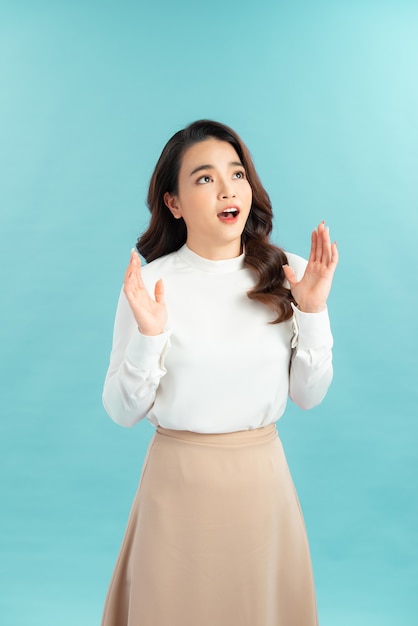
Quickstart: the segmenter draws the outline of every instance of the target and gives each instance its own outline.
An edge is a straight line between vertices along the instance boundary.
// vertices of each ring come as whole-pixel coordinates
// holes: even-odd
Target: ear
[[[165,205],[168,207],[173,216],[177,219],[181,218],[182,217],[180,208],[178,206],[177,207],[178,203],[177,197],[172,195],[167,192],[166,192],[163,197]]]

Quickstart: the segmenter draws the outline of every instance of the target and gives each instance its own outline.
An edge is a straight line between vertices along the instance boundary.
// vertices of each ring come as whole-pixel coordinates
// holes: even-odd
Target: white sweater
[[[270,325],[276,314],[267,306],[249,299],[246,294],[255,284],[254,273],[243,266],[244,256],[216,262],[200,257],[184,245],[180,250],[154,261],[142,268],[144,282],[151,295],[158,279],[163,277],[169,319],[166,331],[158,336],[145,336],[140,333],[123,291],[120,296],[115,321],[112,352],[103,392],[103,403],[110,417],[120,425],[130,427],[146,416],[152,424],[167,428],[205,433],[221,433],[258,428],[276,422],[284,412],[288,396],[300,407],[307,409],[319,404],[325,395],[332,379],[332,338],[327,310],[314,314],[303,313],[295,308],[292,320]],[[307,262],[299,256],[287,253],[289,264],[300,278]]]

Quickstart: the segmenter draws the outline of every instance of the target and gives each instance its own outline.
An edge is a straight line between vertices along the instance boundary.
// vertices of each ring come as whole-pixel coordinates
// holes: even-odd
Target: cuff
[[[144,335],[138,331],[132,338],[127,348],[126,355],[129,361],[140,369],[147,370],[152,370],[156,365],[162,361],[169,347],[169,339],[171,332],[167,331],[157,335],[151,336]]]
[[[309,350],[324,347],[332,347],[333,343],[333,339],[330,326],[330,322],[327,308],[318,313],[307,313],[300,311],[297,307],[292,304],[294,314],[293,318],[294,330],[294,334],[292,342],[292,347],[297,347]]]

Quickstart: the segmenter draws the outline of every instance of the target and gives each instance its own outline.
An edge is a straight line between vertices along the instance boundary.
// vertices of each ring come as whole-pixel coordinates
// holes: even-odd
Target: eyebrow
[[[204,164],[197,167],[190,173],[190,177],[194,175],[196,173],[203,170],[212,170],[216,168],[212,165],[208,164]],[[229,166],[236,167],[243,167],[242,163],[238,161],[234,161],[229,163]]]

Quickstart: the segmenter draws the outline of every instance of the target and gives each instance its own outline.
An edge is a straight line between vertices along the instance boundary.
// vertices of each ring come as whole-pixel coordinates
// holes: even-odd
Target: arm
[[[123,426],[130,427],[144,417],[152,407],[160,380],[165,373],[164,358],[169,346],[169,333],[164,330],[167,319],[162,282],[158,281],[155,288],[155,299],[150,298],[142,281],[139,257],[133,252],[125,277],[124,287],[119,299],[114,327],[113,342],[109,368],[106,377],[103,392],[103,403],[106,410],[113,420]]]
[[[293,269],[286,265],[284,270],[294,298],[298,304],[294,309],[294,333],[292,341],[292,354],[290,366],[290,379],[289,396],[299,406],[304,409],[312,408],[322,401],[332,380],[332,347],[333,343],[326,303],[331,288],[333,277],[338,261],[338,251],[335,243],[331,245],[329,231],[322,222],[312,234],[310,257],[299,279]]]
[[[294,333],[292,341],[292,353],[290,369],[289,398],[302,409],[310,409],[319,404],[325,396],[333,377],[332,358],[332,348],[333,342],[327,310],[317,313],[303,313],[294,306]]]

